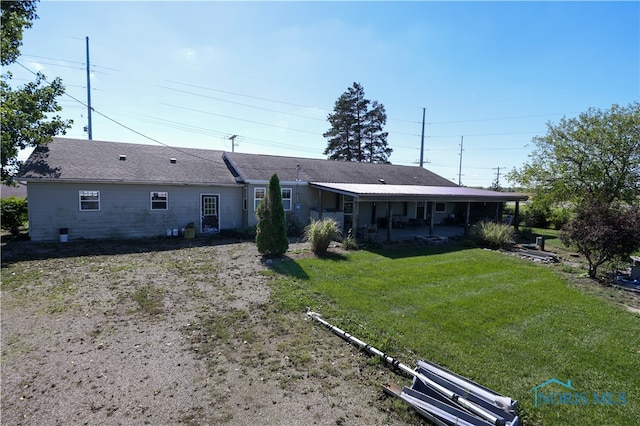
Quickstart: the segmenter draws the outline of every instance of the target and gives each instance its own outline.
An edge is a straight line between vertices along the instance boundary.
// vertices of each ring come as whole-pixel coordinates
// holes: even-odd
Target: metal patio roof
[[[510,192],[502,192],[480,189],[457,186],[452,187],[432,186],[404,185],[371,184],[332,183],[316,182],[311,182],[310,186],[319,189],[359,198],[363,201],[382,201],[417,200],[450,201],[489,202],[526,201],[528,196],[520,193]]]

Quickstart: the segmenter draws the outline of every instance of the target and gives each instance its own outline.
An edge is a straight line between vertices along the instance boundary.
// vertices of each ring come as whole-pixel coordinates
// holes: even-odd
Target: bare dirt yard
[[[124,242],[104,242],[34,243],[26,241],[2,241],[1,343],[2,357],[1,424],[6,425],[215,425],[384,425],[423,424],[404,405],[383,395],[381,385],[389,383],[409,384],[409,380],[397,375],[306,317],[305,313],[282,314],[270,299],[270,282],[275,276],[262,262],[253,243],[222,240],[184,240],[160,239]],[[305,255],[305,244],[292,244],[289,255]]]

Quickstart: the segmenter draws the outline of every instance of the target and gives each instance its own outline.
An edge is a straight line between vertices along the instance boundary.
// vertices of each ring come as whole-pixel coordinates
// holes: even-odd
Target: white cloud
[[[46,68],[46,67],[38,62],[33,61],[29,61],[28,63],[28,67],[31,69],[35,69],[36,72],[41,72],[45,70]]]

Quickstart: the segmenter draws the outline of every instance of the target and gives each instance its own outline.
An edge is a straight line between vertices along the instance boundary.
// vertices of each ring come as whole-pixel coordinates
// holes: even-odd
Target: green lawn
[[[273,293],[283,309],[302,312],[306,306],[323,314],[325,319],[411,365],[418,359],[430,360],[518,400],[521,407],[521,416],[527,425],[636,425],[640,416],[640,316],[581,292],[567,284],[553,269],[493,251],[450,247],[442,249],[409,248],[375,252],[361,251],[324,258],[303,258],[281,262],[274,266],[284,277],[277,281]],[[530,390],[552,378],[571,382],[576,391],[587,396],[589,404],[534,404],[534,393]],[[612,392],[614,405],[593,404],[593,393]],[[542,389],[548,393],[566,391],[556,384]]]

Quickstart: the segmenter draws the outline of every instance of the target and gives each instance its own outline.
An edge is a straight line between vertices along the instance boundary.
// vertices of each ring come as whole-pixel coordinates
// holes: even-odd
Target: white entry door
[[[219,195],[201,194],[201,228],[203,233],[219,232]]]

